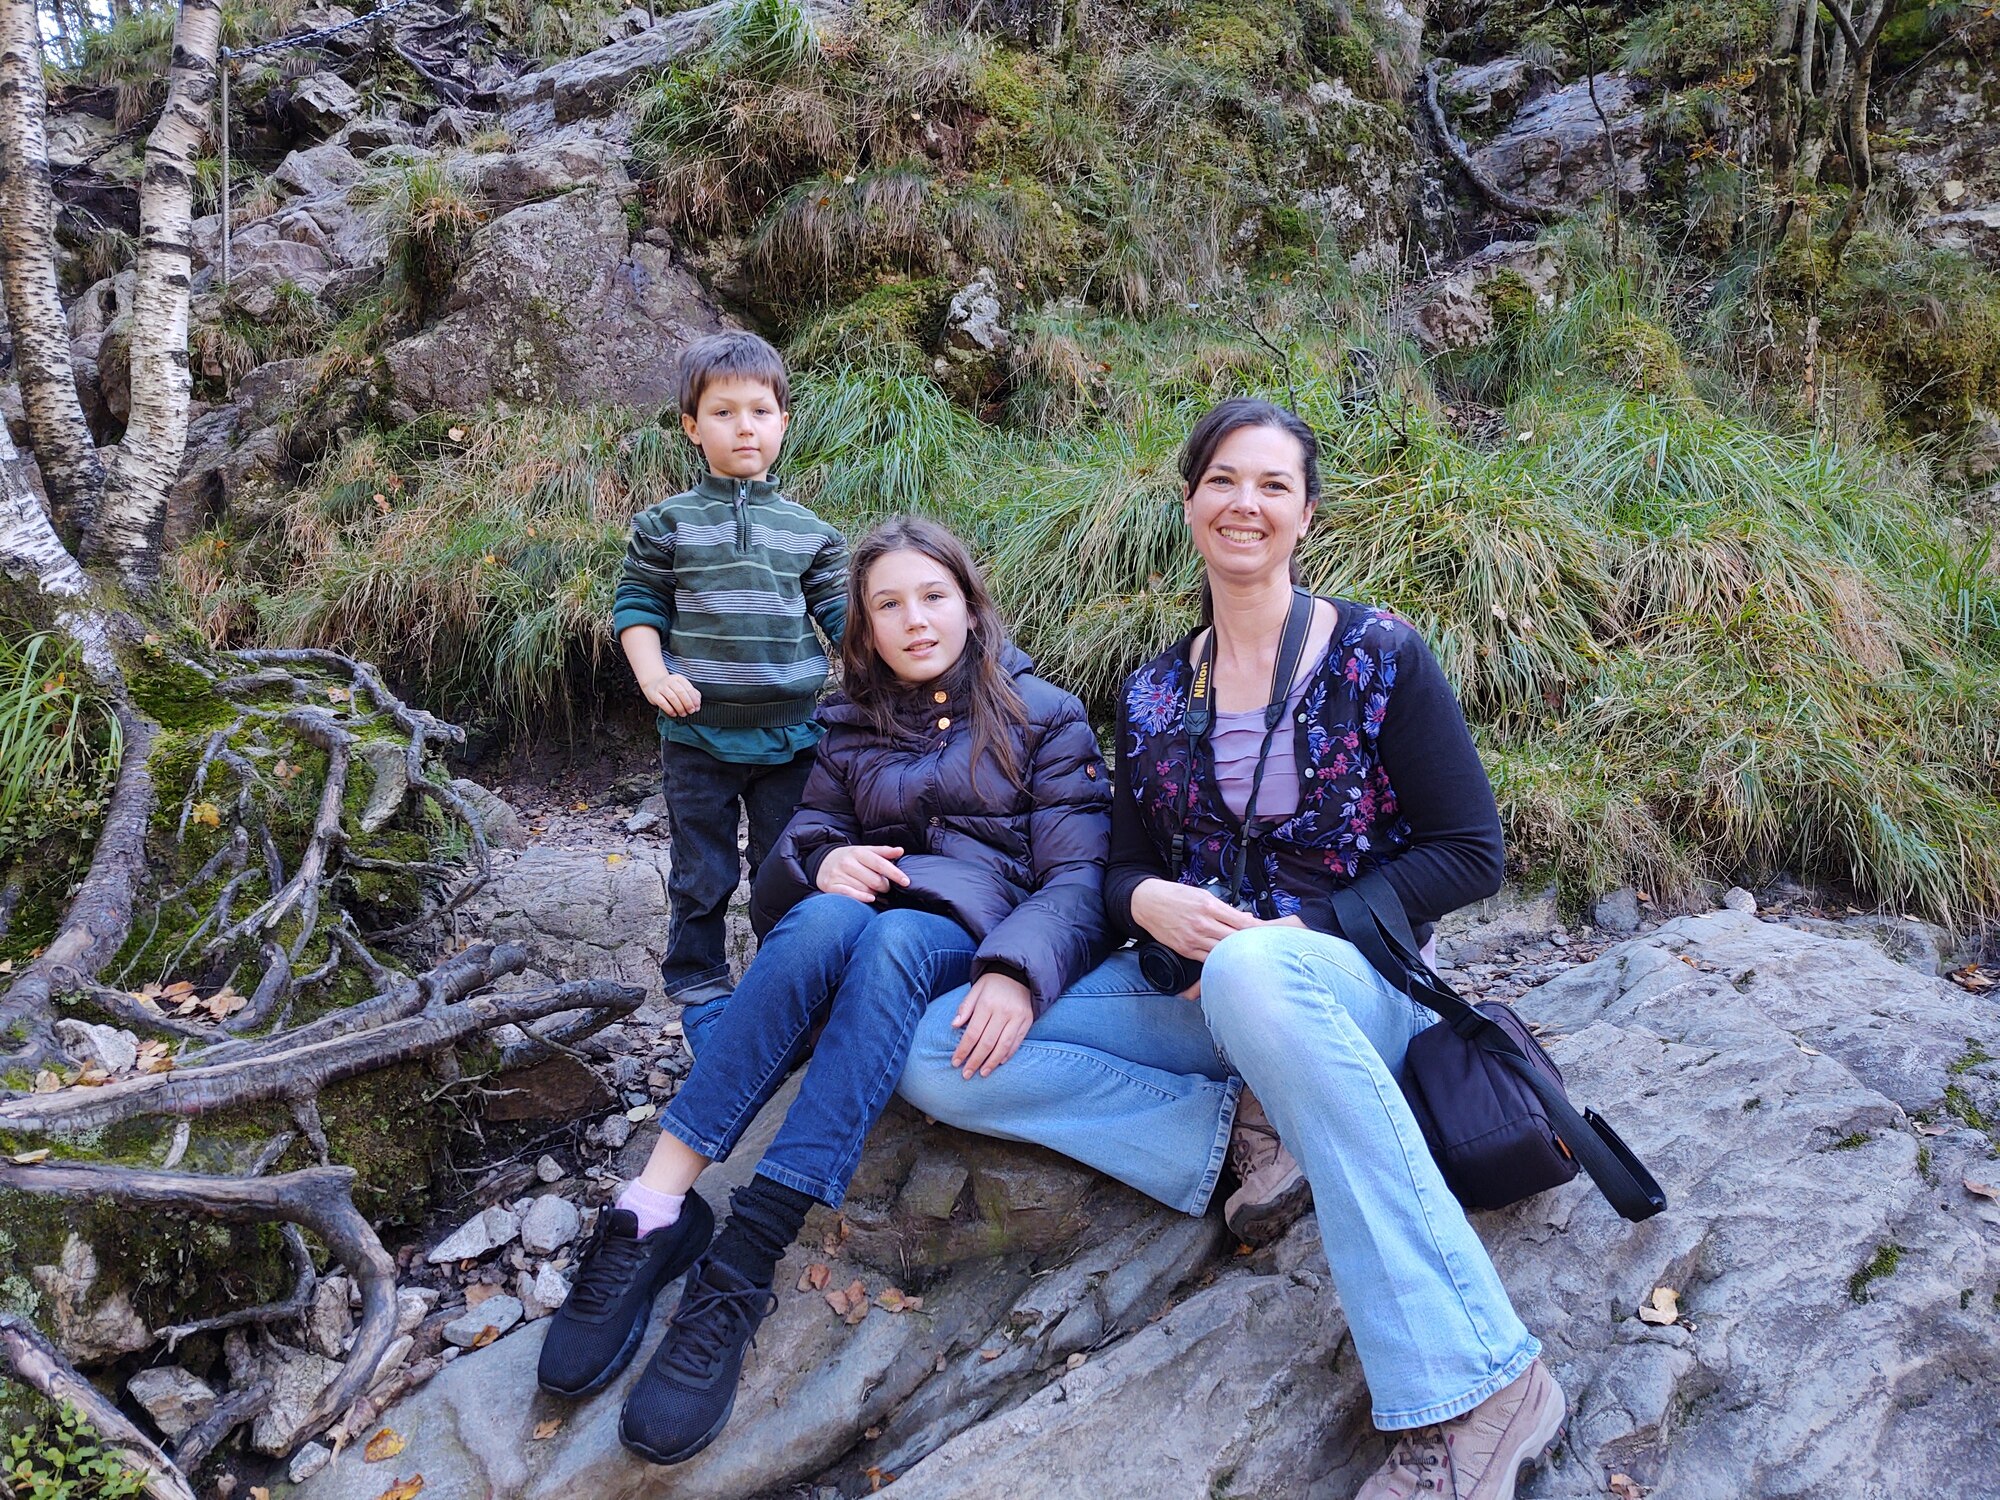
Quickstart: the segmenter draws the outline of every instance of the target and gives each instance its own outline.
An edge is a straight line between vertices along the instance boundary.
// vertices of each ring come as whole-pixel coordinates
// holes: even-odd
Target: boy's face
[[[710,382],[700,395],[697,414],[680,416],[684,431],[702,450],[712,473],[731,479],[764,480],[777,459],[789,419],[769,383],[741,377],[727,377]]]

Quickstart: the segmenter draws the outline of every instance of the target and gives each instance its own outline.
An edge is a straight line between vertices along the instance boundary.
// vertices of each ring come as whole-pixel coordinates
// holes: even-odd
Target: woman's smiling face
[[[1308,501],[1302,451],[1297,440],[1279,428],[1257,425],[1237,428],[1220,441],[1205,471],[1184,497],[1184,514],[1195,544],[1213,577],[1246,583],[1260,582],[1275,573],[1288,573],[1293,552],[1310,524],[1313,506]]]

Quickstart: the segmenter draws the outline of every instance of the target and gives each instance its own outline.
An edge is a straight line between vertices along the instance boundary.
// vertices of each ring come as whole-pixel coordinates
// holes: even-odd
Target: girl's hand
[[[819,891],[846,896],[870,904],[877,895],[887,891],[892,884],[907,886],[910,878],[893,863],[905,853],[900,846],[840,846],[830,851],[819,865],[816,882]]]
[[[1029,989],[1017,979],[1001,972],[989,972],[977,978],[951,1023],[963,1031],[953,1055],[952,1066],[962,1069],[962,1077],[986,1076],[1009,1060],[1032,1025],[1035,1016]]]
[[[1204,961],[1216,945],[1230,933],[1263,924],[1256,916],[1240,911],[1196,887],[1156,877],[1142,882],[1132,894],[1132,920],[1153,938],[1189,960]]]

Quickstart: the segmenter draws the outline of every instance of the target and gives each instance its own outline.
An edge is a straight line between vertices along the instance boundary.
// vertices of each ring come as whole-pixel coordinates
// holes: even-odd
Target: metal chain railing
[[[90,166],[100,159],[149,130],[164,112],[164,102],[134,124],[115,134],[98,148],[76,162],[51,173],[51,183],[59,184]]]

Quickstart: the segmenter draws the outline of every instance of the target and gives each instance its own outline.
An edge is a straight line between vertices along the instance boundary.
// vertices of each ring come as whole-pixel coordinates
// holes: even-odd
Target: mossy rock
[[[1588,350],[1592,363],[1601,373],[1639,395],[1672,398],[1691,398],[1694,393],[1689,371],[1671,334],[1660,325],[1633,313],[1612,322]]]
[[[806,324],[788,348],[791,358],[800,365],[833,368],[856,364],[871,364],[897,370],[917,369],[925,360],[925,350],[936,343],[949,293],[947,285],[936,277],[916,280],[888,282],[843,305],[825,311]]]

